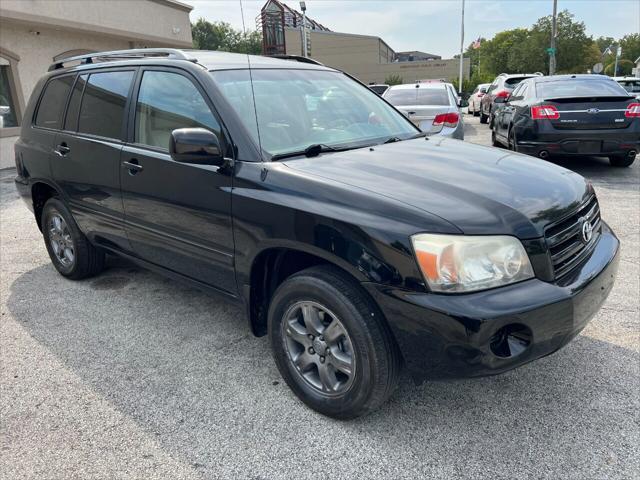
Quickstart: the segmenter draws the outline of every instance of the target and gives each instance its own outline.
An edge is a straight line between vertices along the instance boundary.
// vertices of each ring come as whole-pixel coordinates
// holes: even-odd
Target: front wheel
[[[610,165],[616,167],[629,167],[634,163],[635,157],[631,157],[627,155],[610,155],[609,158]]]
[[[274,294],[269,310],[269,336],[276,364],[285,381],[297,396],[310,407],[325,415],[340,419],[350,419],[372,412],[388,399],[397,383],[400,366],[400,356],[398,349],[378,308],[355,281],[334,267],[318,266],[299,272],[283,282]]]
[[[80,230],[65,204],[57,198],[51,198],[45,203],[42,213],[41,227],[46,247],[52,262],[58,272],[69,279],[78,280],[98,274],[104,267],[105,257],[104,252],[94,247]]]

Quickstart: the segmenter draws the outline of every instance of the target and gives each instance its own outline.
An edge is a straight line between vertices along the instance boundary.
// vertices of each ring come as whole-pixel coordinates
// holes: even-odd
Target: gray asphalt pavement
[[[0,479],[163,479],[460,478],[628,479],[640,477],[640,398],[640,164],[628,169],[611,169],[605,159],[585,158],[557,162],[588,177],[596,187],[603,214],[622,240],[622,255],[617,283],[605,306],[581,335],[559,353],[496,377],[415,386],[405,377],[389,403],[376,413],[349,423],[330,420],[304,407],[287,388],[273,364],[266,339],[252,338],[239,308],[119,260],[110,260],[110,268],[98,278],[80,282],[65,281],[52,268],[33,218],[17,197],[12,182],[13,170],[0,171],[0,311]],[[466,141],[488,144],[489,130],[467,115]]]

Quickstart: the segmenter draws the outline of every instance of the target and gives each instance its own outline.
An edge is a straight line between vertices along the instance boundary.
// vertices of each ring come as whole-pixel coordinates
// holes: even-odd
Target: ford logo
[[[587,111],[588,114],[596,114],[600,112],[600,109],[596,108],[589,108]]]
[[[588,220],[584,220],[582,227],[582,239],[585,244],[588,244],[592,238],[593,234],[593,228],[591,224]]]

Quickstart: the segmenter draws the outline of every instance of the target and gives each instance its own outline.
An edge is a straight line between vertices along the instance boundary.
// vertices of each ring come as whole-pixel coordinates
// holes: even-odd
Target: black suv
[[[429,139],[383,99],[348,75],[305,59],[276,59],[226,53],[156,49],[100,53],[57,62],[37,85],[26,110],[20,139],[16,142],[17,187],[37,221],[54,266],[65,277],[78,280],[101,272],[107,253],[120,255],[151,269],[237,301],[245,307],[250,328],[255,335],[269,335],[277,367],[292,390],[313,409],[337,418],[351,418],[375,409],[392,393],[402,365],[419,381],[500,373],[554,352],[571,340],[597,311],[612,287],[617,267],[618,240],[601,217],[593,188],[580,175],[530,157],[444,138]]]

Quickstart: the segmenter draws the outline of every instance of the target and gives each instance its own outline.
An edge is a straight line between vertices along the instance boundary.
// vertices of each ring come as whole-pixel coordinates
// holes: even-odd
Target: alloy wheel
[[[62,266],[66,268],[71,267],[75,261],[75,247],[67,224],[63,217],[58,213],[54,213],[49,220],[49,242],[55,256]]]
[[[282,333],[288,357],[298,375],[308,384],[320,393],[331,396],[344,393],[350,388],[353,382],[356,364],[352,342],[346,329],[337,316],[325,307],[318,303],[310,301],[299,301],[292,305],[285,314],[282,324]]]

